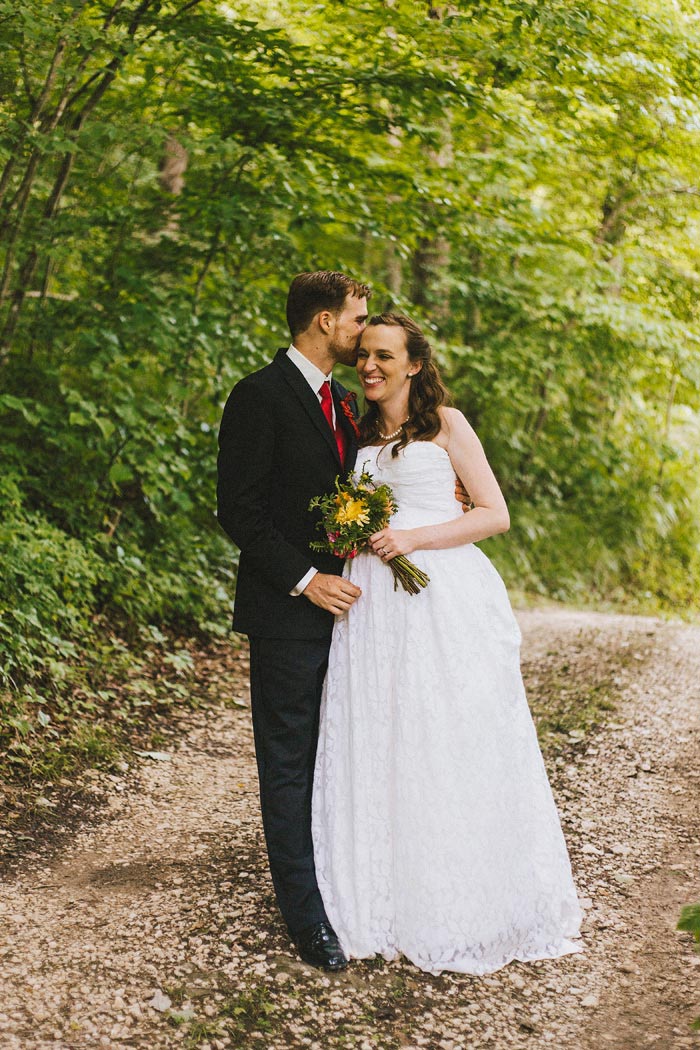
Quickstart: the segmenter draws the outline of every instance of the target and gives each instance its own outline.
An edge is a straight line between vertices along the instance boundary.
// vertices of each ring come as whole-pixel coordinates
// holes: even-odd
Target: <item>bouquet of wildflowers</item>
[[[342,558],[354,558],[359,552],[368,547],[369,537],[387,526],[391,515],[397,510],[397,505],[390,487],[386,484],[376,485],[371,475],[364,469],[357,480],[352,476],[343,484],[336,477],[335,492],[328,495],[315,497],[309,504],[309,511],[317,508],[322,512],[319,527],[325,535],[325,540],[311,542],[312,549],[331,553]],[[387,562],[394,576],[394,590],[400,584],[409,594],[416,594],[429,583],[429,577],[402,554]]]

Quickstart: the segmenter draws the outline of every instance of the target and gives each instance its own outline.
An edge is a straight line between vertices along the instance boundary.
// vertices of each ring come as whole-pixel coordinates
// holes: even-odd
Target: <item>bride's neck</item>
[[[399,428],[406,422],[409,417],[408,403],[404,404],[378,407],[378,413],[377,418],[378,430],[386,434],[391,433]]]

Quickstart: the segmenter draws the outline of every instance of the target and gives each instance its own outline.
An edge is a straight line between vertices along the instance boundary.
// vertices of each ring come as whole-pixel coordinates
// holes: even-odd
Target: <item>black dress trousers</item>
[[[250,671],[252,715],[260,789],[262,818],[272,878],[279,907],[292,935],[315,923],[328,921],[316,881],[311,830],[311,804],[322,688],[328,661],[330,639],[278,639],[250,637]]]

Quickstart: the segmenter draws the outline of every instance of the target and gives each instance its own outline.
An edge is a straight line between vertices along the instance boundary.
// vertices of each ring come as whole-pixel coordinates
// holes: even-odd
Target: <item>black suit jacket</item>
[[[337,475],[344,476],[354,465],[358,447],[355,433],[339,404],[348,391],[333,379],[331,386],[337,419],[348,437],[345,464],[341,466],[336,443],[317,398],[299,369],[287,356],[286,350],[280,350],[270,364],[240,381],[232,391],[225,406],[219,436],[218,479],[218,521],[240,550],[233,622],[234,630],[254,636],[273,638],[319,638],[331,635],[334,616],[314,605],[305,596],[293,597],[289,593],[313,566],[323,573],[342,574],[343,561],[331,554],[310,551],[309,542],[322,537],[315,524],[321,517],[307,509],[312,497],[332,490]]]

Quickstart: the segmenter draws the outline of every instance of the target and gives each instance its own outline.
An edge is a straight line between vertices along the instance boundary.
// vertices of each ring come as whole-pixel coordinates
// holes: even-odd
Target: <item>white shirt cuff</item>
[[[289,592],[291,596],[300,596],[313,578],[317,574],[318,570],[312,567],[293,589]]]

